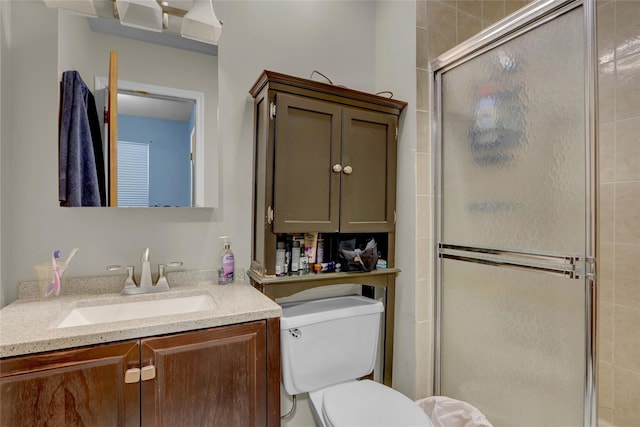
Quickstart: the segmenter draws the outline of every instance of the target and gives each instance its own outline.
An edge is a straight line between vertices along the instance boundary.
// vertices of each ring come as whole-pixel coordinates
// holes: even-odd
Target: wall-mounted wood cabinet
[[[394,115],[347,107],[325,101],[278,92],[275,100],[274,177],[272,233],[297,233],[312,231],[331,233],[344,232],[390,232],[394,227],[396,163],[396,139],[397,119]]]
[[[394,233],[395,227],[397,124],[404,102],[315,81],[264,71],[249,93],[255,98],[254,121],[255,125],[253,233],[253,269],[267,275],[275,274],[276,235],[284,233],[302,233],[312,231],[330,233]]]
[[[230,425],[262,426],[279,425],[279,319],[261,321],[118,343],[23,356],[0,360],[2,404],[0,410],[0,424],[10,426],[58,425],[70,426],[90,425],[119,426],[190,425],[215,426]]]

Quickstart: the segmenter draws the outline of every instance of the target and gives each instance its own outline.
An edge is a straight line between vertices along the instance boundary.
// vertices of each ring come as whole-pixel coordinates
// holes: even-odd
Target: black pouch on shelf
[[[367,243],[364,249],[356,248],[356,238],[339,242],[338,253],[338,258],[343,271],[371,271],[375,269],[378,257],[377,254],[377,244],[373,238],[367,241]]]

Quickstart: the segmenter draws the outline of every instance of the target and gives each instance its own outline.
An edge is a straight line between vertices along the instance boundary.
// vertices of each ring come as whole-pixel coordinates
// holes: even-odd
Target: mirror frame
[[[196,91],[165,87],[141,83],[122,80],[118,80],[118,89],[123,89],[129,91],[142,91],[156,95],[193,100],[195,103],[195,132],[196,144],[195,142],[194,180],[193,184],[195,188],[192,190],[194,197],[193,202],[191,207],[205,207],[205,191],[204,162],[204,140],[205,136],[204,125],[205,98],[204,93]],[[109,78],[96,75],[94,90],[96,94],[99,90],[104,90],[107,97]],[[108,163],[112,160],[108,158]]]

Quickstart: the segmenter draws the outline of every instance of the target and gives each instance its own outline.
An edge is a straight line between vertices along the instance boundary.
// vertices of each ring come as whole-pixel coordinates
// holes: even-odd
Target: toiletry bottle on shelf
[[[282,241],[278,241],[276,249],[276,259],[275,272],[276,276],[281,276],[286,275],[286,262],[285,258],[286,254],[285,255],[286,249],[286,243]]]
[[[298,240],[294,240],[292,244],[291,255],[291,265],[290,272],[293,274],[298,274],[300,269],[300,243]]]
[[[225,284],[232,283],[234,278],[235,263],[234,256],[233,252],[231,251],[230,244],[228,241],[228,236],[221,236],[220,238],[224,240],[223,250],[220,257],[221,261],[221,271],[222,275],[220,277],[220,269],[219,272],[219,284]]]
[[[316,254],[317,242],[318,232],[308,232],[304,234],[304,251],[307,257],[309,265],[312,265],[316,263]]]
[[[301,251],[300,260],[300,269],[299,274],[301,275],[305,275],[309,273],[309,264],[307,254]]]
[[[317,240],[316,259],[316,263],[321,265],[324,261],[324,238],[319,233]]]

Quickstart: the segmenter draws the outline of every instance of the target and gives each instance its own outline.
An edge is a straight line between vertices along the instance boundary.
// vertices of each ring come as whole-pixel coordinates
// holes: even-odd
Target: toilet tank
[[[382,302],[360,296],[345,296],[315,300],[286,303],[282,304],[281,331],[282,378],[285,390],[291,395],[317,390],[331,385],[365,376],[372,372],[376,357],[381,315],[384,310]]]

